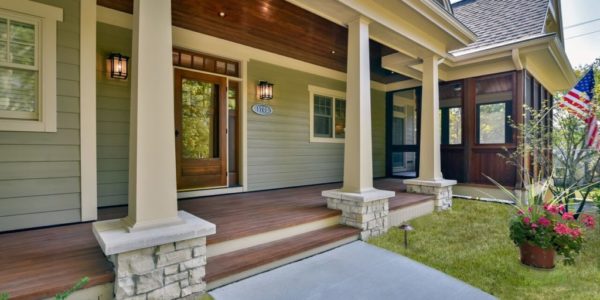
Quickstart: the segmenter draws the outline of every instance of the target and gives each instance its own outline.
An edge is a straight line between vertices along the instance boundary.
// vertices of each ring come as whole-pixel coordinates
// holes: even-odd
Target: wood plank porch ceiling
[[[345,72],[346,68],[347,40],[347,29],[321,17],[283,0],[222,0],[218,1],[210,0],[172,0],[172,21],[174,26],[180,27],[293,58],[339,71]],[[392,49],[371,40],[370,46],[371,58],[371,79],[383,83],[389,83],[408,79],[407,77],[389,72],[381,67],[381,57],[385,55],[395,53]],[[106,7],[131,14],[133,10],[133,0],[97,0],[97,4]],[[220,17],[219,12],[224,12],[226,16]]]

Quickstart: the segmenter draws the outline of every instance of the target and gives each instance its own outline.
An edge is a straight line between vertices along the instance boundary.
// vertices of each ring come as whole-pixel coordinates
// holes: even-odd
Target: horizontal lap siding
[[[310,143],[309,120],[309,97],[308,84],[334,90],[345,91],[345,82],[326,78],[257,61],[250,61],[248,65],[248,190],[258,190],[341,181],[343,174],[343,144],[331,143]],[[379,177],[385,175],[385,118],[385,92],[372,90],[374,176]],[[254,89],[255,83],[263,79],[274,83],[274,98],[267,103],[273,107],[273,115],[261,116],[251,112],[251,106],[257,102]]]
[[[127,56],[131,56],[131,31],[126,29],[102,23],[97,23],[97,124],[98,188],[98,203],[99,207],[127,204],[128,200],[128,162],[129,140],[130,96],[130,78],[125,81],[120,80],[108,79],[105,60],[111,52],[117,52]]]
[[[39,0],[38,2],[63,8],[63,22],[58,22],[57,31],[57,133],[32,132],[0,132],[0,231],[19,229],[80,221],[80,195],[79,88],[79,0]]]

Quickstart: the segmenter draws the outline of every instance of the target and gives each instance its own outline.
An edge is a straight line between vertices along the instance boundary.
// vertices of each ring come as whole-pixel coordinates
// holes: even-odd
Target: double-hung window
[[[56,21],[62,21],[62,9],[28,0],[21,1],[0,1],[0,131],[41,131],[56,132]]]
[[[39,97],[39,45],[39,21],[34,19],[13,16],[9,14],[0,13],[0,118],[34,120],[39,119],[40,106]]]
[[[309,86],[310,116],[310,142],[324,142],[343,143],[345,136],[346,107],[345,96],[344,92],[313,86]]]

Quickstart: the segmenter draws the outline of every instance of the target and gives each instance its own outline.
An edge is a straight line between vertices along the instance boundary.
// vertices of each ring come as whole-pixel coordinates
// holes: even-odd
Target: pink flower
[[[583,215],[582,223],[588,228],[593,229],[595,226],[595,219],[590,215]]]
[[[528,210],[530,212],[532,212],[533,208],[531,207],[529,207]]]
[[[571,231],[571,229],[566,225],[562,223],[555,224],[554,231],[560,235],[565,235],[570,233]]]
[[[540,217],[538,221],[539,224],[544,227],[547,227],[551,225],[551,221],[544,217]]]
[[[528,224],[526,225],[530,224],[531,221],[529,217],[524,217],[523,220],[524,224]]]
[[[573,238],[577,238],[581,236],[581,232],[580,229],[577,228],[570,230],[570,234]]]
[[[523,215],[524,214],[523,211],[519,210],[517,212],[518,215]]]
[[[560,214],[561,213],[565,212],[565,206],[566,205],[562,204],[558,206],[558,210]]]
[[[574,220],[574,216],[572,212],[566,212],[562,214],[562,219],[565,220]]]
[[[533,229],[537,229],[538,228],[538,224],[534,223],[531,223],[531,228]]]
[[[548,205],[546,205],[548,206],[544,208],[549,212],[553,214],[558,214],[558,207],[554,205],[550,204]]]

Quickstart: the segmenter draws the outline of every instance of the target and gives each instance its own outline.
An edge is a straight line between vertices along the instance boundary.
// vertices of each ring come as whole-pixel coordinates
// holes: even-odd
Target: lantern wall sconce
[[[259,81],[258,85],[257,86],[257,95],[260,100],[271,100],[273,97],[273,84],[266,81]]]
[[[110,78],[121,79],[127,79],[128,75],[128,65],[129,57],[122,55],[118,53],[111,53],[109,57],[110,73]]]

